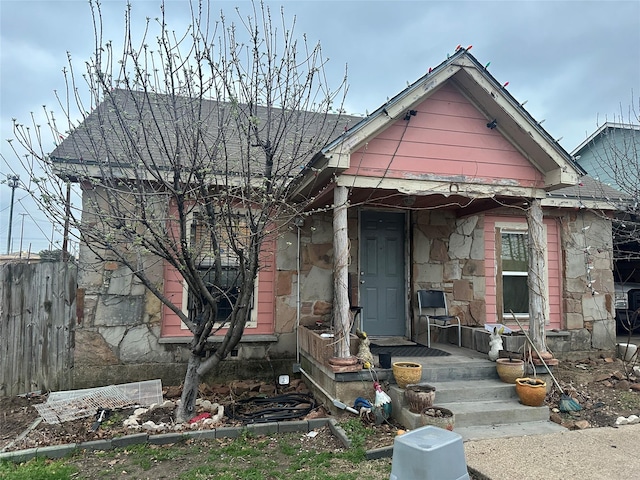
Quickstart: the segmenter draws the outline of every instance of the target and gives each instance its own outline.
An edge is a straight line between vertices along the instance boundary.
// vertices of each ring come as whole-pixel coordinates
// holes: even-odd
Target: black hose
[[[240,421],[246,424],[255,423],[264,423],[299,418],[306,415],[314,409],[317,404],[311,395],[299,393],[293,393],[274,397],[259,397],[244,399],[231,404],[228,408],[228,414],[229,418]]]

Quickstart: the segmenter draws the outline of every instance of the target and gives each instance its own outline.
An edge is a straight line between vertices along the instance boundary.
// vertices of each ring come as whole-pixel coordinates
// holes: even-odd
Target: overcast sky
[[[305,33],[311,42],[320,41],[325,55],[330,58],[328,74],[336,86],[347,64],[349,89],[346,104],[347,114],[371,112],[452,53],[457,45],[473,45],[471,52],[483,65],[490,62],[489,71],[502,83],[509,82],[507,89],[538,120],[545,120],[544,128],[570,152],[606,119],[615,120],[622,110],[626,118],[633,97],[637,106],[640,93],[640,1],[428,1],[299,1],[266,2],[274,8],[283,4],[287,18],[296,15],[297,33]],[[90,9],[86,0],[0,0],[0,89],[1,143],[0,180],[10,173],[16,162],[5,140],[12,137],[12,117],[26,124],[32,111],[41,112],[43,105],[55,110],[54,89],[62,90],[64,85],[61,70],[66,64],[69,51],[79,67],[92,53],[93,33]],[[22,237],[23,250],[38,251],[49,247],[52,226],[28,199],[26,193],[17,189],[14,210],[12,250],[17,251]],[[103,0],[103,11],[106,28],[105,39],[119,40],[123,35],[124,1]],[[6,184],[0,184],[0,254],[6,251],[11,190]],[[186,0],[167,1],[170,26],[180,31],[188,23]],[[159,13],[158,0],[132,0],[134,18],[156,17]],[[214,1],[214,10],[224,10],[227,19],[236,19],[235,5],[247,6],[247,1]],[[56,234],[54,248],[60,248],[60,235]],[[20,172],[22,181],[28,173]]]

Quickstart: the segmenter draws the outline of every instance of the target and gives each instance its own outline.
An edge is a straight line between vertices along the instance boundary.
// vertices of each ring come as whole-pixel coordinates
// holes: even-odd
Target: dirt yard
[[[566,361],[555,367],[554,372],[565,392],[572,396],[583,407],[581,411],[573,413],[562,413],[557,411],[560,396],[555,387],[545,401],[551,410],[551,419],[569,428],[593,428],[613,425],[619,416],[640,415],[640,375],[627,374],[621,361],[609,358],[595,358],[576,361]],[[34,426],[39,417],[34,404],[46,401],[46,395],[0,398],[0,450],[10,451],[43,446],[87,441],[121,436],[133,432],[121,423],[132,413],[133,408],[113,412],[95,432],[92,427],[96,419],[92,417],[53,425],[42,422]],[[238,382],[239,388],[223,385],[203,386],[200,393],[202,398],[221,404],[228,408],[232,398],[236,401],[264,392],[267,396],[287,392],[276,392],[267,385],[256,382]],[[375,427],[375,434],[366,439],[366,449],[390,445],[401,425],[384,423]],[[151,420],[157,424],[163,423],[167,426],[165,431],[173,431],[174,427],[171,409],[158,409],[143,416],[143,421]],[[336,448],[335,439],[329,434],[317,436],[314,442],[315,448],[325,448],[329,450]],[[323,406],[314,406],[304,418],[324,417],[328,415]],[[181,389],[174,387],[164,387],[164,398],[177,399]],[[215,426],[241,425],[241,422],[226,417]],[[290,388],[296,392],[307,392],[305,384],[299,383]],[[346,413],[339,421],[354,417]],[[203,425],[189,428],[205,428]]]

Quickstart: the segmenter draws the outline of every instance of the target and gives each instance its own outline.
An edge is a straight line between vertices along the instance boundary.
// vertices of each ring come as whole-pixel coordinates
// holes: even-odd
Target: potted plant
[[[529,406],[539,407],[543,405],[546,396],[547,388],[546,383],[543,379],[525,377],[516,379],[516,392],[522,404]]]
[[[405,397],[409,405],[409,410],[414,413],[421,413],[424,409],[432,406],[435,396],[436,388],[430,385],[425,383],[421,384],[411,384],[406,387],[405,392]]]
[[[435,406],[424,408],[421,414],[421,420],[422,426],[431,425],[451,431],[453,431],[455,420],[453,412],[446,408]]]
[[[396,382],[400,388],[406,388],[410,384],[415,384],[419,383],[422,375],[422,365],[414,362],[394,362],[392,365],[392,369]]]
[[[500,378],[503,382],[512,384],[516,383],[516,379],[523,377],[525,365],[523,360],[509,357],[507,358],[498,358],[496,361],[496,370]]]

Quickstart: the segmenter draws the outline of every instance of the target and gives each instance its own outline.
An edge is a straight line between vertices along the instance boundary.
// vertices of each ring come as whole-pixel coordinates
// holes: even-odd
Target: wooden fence
[[[0,396],[13,395],[35,391],[60,390],[71,388],[71,369],[73,365],[73,336],[72,331],[76,314],[75,306],[77,271],[75,264],[62,262],[20,263],[0,264]]]

